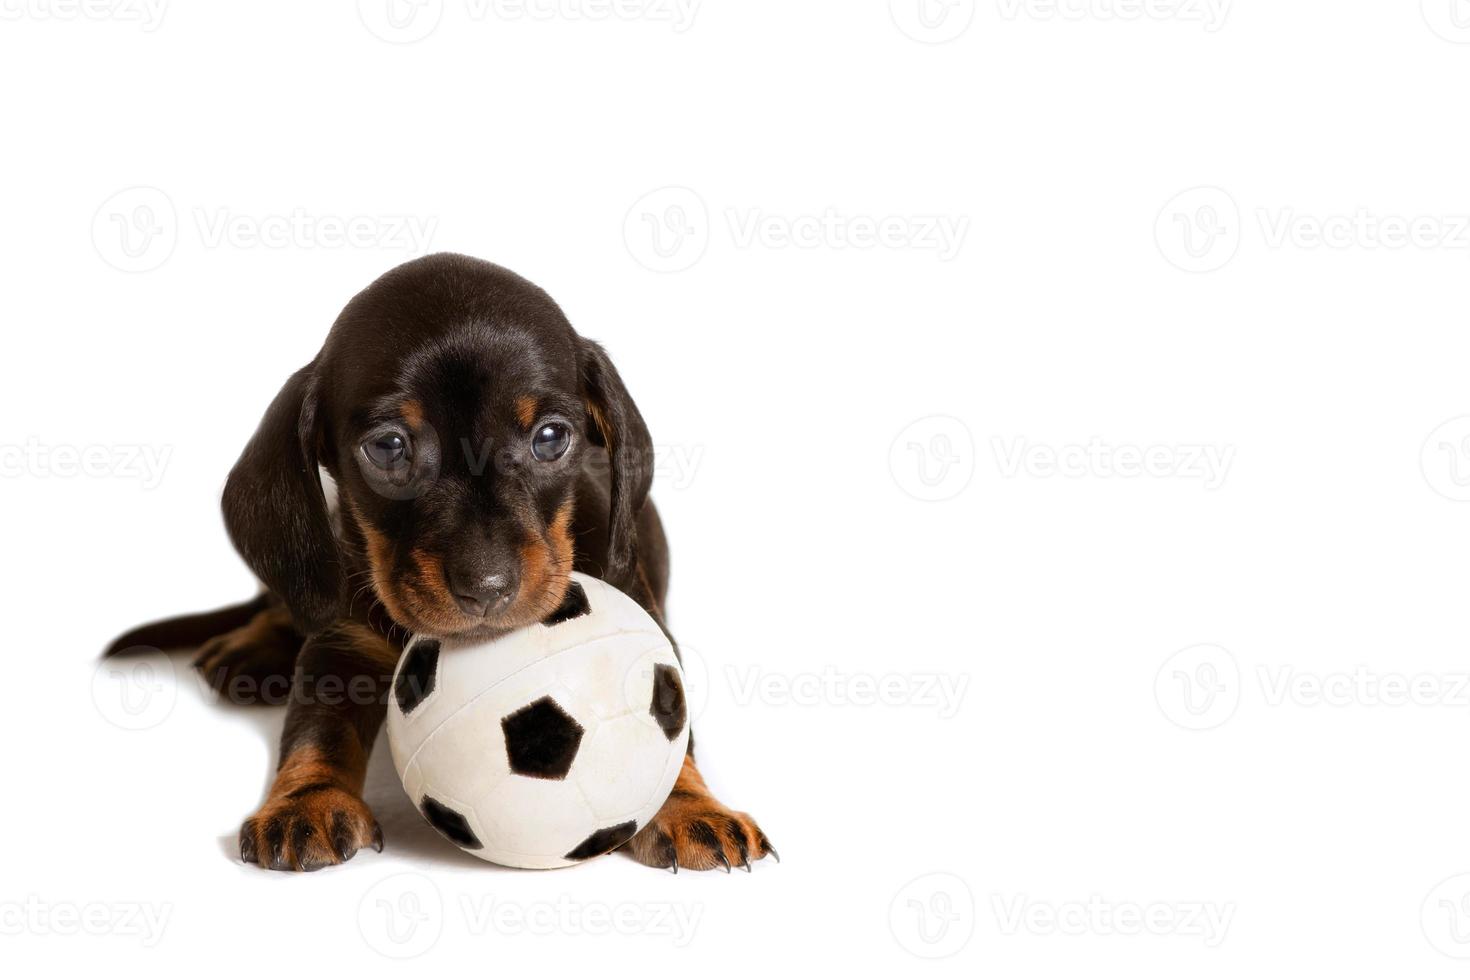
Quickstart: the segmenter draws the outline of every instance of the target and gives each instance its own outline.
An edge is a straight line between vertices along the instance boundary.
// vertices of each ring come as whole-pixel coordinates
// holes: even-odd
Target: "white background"
[[[333,4],[172,2],[160,11],[122,1],[2,0],[0,228],[6,635],[9,681],[0,722],[9,779],[0,845],[0,941],[8,968],[156,976],[318,970],[381,974],[407,953],[427,969],[631,976],[799,969],[875,975],[1220,977],[1343,973],[1460,977],[1470,946],[1467,755],[1470,421],[1465,93],[1470,75],[1470,7],[1463,3],[1138,0],[721,2],[587,6],[430,0],[389,22],[385,0]],[[112,634],[143,619],[247,598],[253,581],[229,548],[216,509],[224,476],[281,381],[313,355],[341,304],[377,274],[426,248],[463,251],[506,264],[545,286],[618,363],[667,459],[655,490],[673,545],[672,623],[704,683],[697,728],[705,774],[724,800],[757,816],[786,860],[745,874],[663,874],[616,856],[551,874],[499,872],[442,845],[404,801],[380,745],[370,790],[389,848],[308,877],[266,873],[234,861],[234,834],[267,786],[281,715],[210,704],[181,660],[98,674],[95,656]]]

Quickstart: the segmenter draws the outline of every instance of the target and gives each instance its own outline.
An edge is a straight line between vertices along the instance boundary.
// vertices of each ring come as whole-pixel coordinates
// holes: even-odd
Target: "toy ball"
[[[439,834],[469,853],[496,864],[535,869],[563,867],[609,852],[633,837],[665,801],[681,768],[689,736],[681,670],[669,641],[654,620],[630,598],[601,580],[574,573],[565,601],[546,621],[487,641],[412,637],[394,674],[386,728],[394,764],[410,799]]]

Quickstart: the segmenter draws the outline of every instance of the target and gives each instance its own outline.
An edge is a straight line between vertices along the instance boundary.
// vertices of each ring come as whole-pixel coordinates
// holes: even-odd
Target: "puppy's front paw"
[[[334,786],[317,784],[305,786],[286,795],[268,799],[258,812],[243,823],[239,835],[241,861],[274,870],[312,871],[348,860],[362,847],[371,847],[380,852],[383,847],[382,832],[367,805],[355,795]]]
[[[658,813],[629,843],[628,847],[637,861],[655,867],[668,868],[676,873],[681,868],[709,870],[722,866],[727,873],[735,864],[751,871],[751,861],[770,855],[779,856],[757,824],[748,814],[730,810],[708,793],[676,787]]]

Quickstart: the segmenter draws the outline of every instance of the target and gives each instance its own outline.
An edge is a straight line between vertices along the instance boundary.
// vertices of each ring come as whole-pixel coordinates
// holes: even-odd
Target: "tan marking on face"
[[[614,448],[614,433],[605,416],[600,405],[592,401],[586,401],[586,407],[610,454]]]
[[[470,628],[479,623],[478,619],[467,615],[460,610],[449,589],[441,559],[422,548],[414,548],[409,555],[417,574],[416,580],[410,583],[406,595],[408,607],[414,618],[409,624],[425,626],[432,631],[448,634]]]
[[[548,538],[553,559],[558,564],[566,564],[569,568],[572,561],[574,545],[570,530],[574,504],[573,499],[568,499],[557,511],[548,528]]]
[[[486,625],[484,621],[464,614],[454,601],[447,584],[441,559],[424,549],[415,547],[408,556],[416,575],[399,590],[392,584],[393,550],[390,540],[357,513],[344,496],[344,509],[364,539],[373,589],[394,621],[412,629],[448,635]],[[542,534],[520,546],[521,584],[516,601],[493,624],[498,628],[513,629],[539,622],[556,609],[564,597],[574,561],[574,540],[570,529],[576,500],[570,496],[558,509]]]
[[[529,430],[536,418],[538,407],[537,399],[528,395],[520,395],[515,400],[515,411],[517,420],[523,429]]]
[[[419,430],[424,426],[424,410],[422,404],[414,399],[406,399],[400,404],[399,411],[401,416],[412,429]]]
[[[565,595],[574,559],[574,547],[570,529],[575,500],[569,498],[558,509],[541,536],[525,543],[519,549],[522,582],[517,599],[505,616],[506,621],[526,625],[540,621],[555,611]]]
[[[363,538],[366,548],[372,587],[393,619],[401,623],[406,622],[404,603],[392,586],[388,573],[392,566],[392,546],[385,536],[360,516],[347,495],[343,493],[340,498],[344,512],[348,515]]]
[[[451,609],[456,607],[445,577],[442,560],[421,548],[414,548],[409,555],[418,574],[417,586],[427,593],[430,607],[434,609]]]

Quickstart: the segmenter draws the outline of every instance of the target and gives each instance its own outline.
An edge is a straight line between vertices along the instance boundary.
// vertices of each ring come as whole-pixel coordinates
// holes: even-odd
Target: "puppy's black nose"
[[[480,570],[451,569],[447,576],[448,584],[460,608],[469,615],[481,617],[500,612],[509,605],[515,594],[518,586],[517,576],[511,571],[501,570],[488,574]]]

